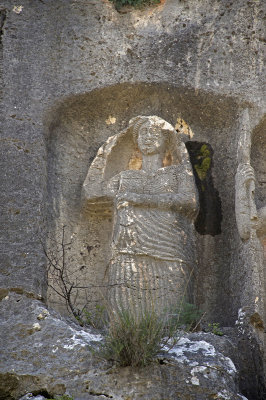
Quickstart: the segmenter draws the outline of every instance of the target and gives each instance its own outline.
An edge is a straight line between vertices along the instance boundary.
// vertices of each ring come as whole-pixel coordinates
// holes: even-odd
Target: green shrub
[[[117,10],[119,10],[121,7],[129,5],[130,6],[136,7],[147,6],[152,4],[156,4],[160,3],[160,0],[111,0],[109,1],[113,2]]]
[[[181,306],[180,306],[176,309],[172,310],[171,314],[171,319],[175,325],[187,331],[195,330],[194,329],[202,316],[202,311],[198,310],[198,309],[194,304],[190,303],[184,301]]]
[[[108,333],[102,349],[102,354],[106,359],[115,361],[121,366],[144,366],[150,363],[154,357],[162,348],[162,340],[165,332],[166,324],[157,316],[155,312],[147,312],[137,318],[131,311],[123,310],[114,314],[113,314]]]
[[[223,336],[225,334],[221,331],[220,326],[220,324],[218,323],[208,323],[208,332],[210,332],[214,334],[219,336]]]
[[[110,320],[110,325],[108,333],[100,350],[101,356],[108,360],[116,361],[120,366],[130,366],[139,367],[148,365],[160,351],[165,350],[165,346],[170,349],[175,345],[180,335],[180,328],[184,328],[189,329],[193,326],[200,315],[195,306],[185,302],[176,313],[164,313],[165,317],[161,317],[154,311],[145,312],[139,316],[134,315],[130,310],[122,310],[116,313],[112,313]]]

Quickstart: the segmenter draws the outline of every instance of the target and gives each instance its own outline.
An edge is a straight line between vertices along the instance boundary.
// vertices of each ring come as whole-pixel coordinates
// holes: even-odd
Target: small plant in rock
[[[47,262],[47,284],[50,290],[56,294],[59,299],[61,299],[70,315],[74,317],[76,322],[82,326],[90,325],[96,328],[101,328],[105,323],[104,319],[105,315],[105,310],[103,306],[96,304],[90,298],[90,290],[98,290],[100,294],[102,290],[109,286],[104,284],[100,285],[84,285],[84,279],[81,272],[84,266],[80,265],[72,251],[73,239],[74,235],[70,236],[66,226],[62,226],[61,230],[55,238],[49,237],[49,246],[46,245],[45,240],[40,239]],[[82,303],[79,301],[82,297]],[[94,310],[89,312],[89,309]]]
[[[129,366],[140,367],[148,365],[155,357],[159,353],[164,350],[172,348],[176,343],[180,336],[181,329],[185,328],[188,330],[196,326],[196,321],[201,315],[194,305],[185,302],[175,313],[164,313],[164,317],[160,316],[154,311],[147,311],[137,316],[131,311],[123,309],[118,312],[109,314],[110,323],[109,330],[104,343],[100,351],[101,355],[106,359],[116,362],[121,366]]]
[[[149,5],[156,4],[160,3],[160,0],[109,0],[114,3],[116,9],[119,10],[121,7],[126,6],[140,7]]]
[[[89,325],[95,328],[102,328],[106,325],[107,317],[106,308],[105,306],[100,304],[96,304],[94,311],[89,311],[86,309],[83,310],[83,320],[85,324],[85,325]]]
[[[197,308],[196,305],[184,301],[178,308],[172,309],[170,314],[169,314],[171,318],[171,323],[186,331],[194,331],[198,328],[199,322],[203,315],[202,311]]]
[[[102,348],[101,353],[104,358],[117,362],[121,366],[129,366],[140,367],[148,365],[159,351],[166,345],[169,338],[167,334],[167,321],[162,320],[154,311],[148,312],[148,311],[139,316],[134,315],[130,310],[123,310],[112,314],[109,330]],[[164,339],[166,334],[168,337]]]
[[[219,336],[223,336],[225,334],[221,331],[220,326],[220,324],[218,323],[208,323],[208,332],[210,332],[214,334]]]
[[[88,288],[83,285],[82,279],[80,273],[82,266],[76,265],[76,261],[71,252],[72,242],[72,238],[68,239],[69,235],[66,231],[66,227],[64,225],[56,238],[50,238],[52,245],[48,250],[44,240],[40,239],[47,262],[47,285],[57,296],[63,300],[70,315],[72,314],[80,325],[84,325],[84,322],[82,318],[82,314],[84,307],[80,309],[78,305],[78,298],[82,291],[85,297]]]

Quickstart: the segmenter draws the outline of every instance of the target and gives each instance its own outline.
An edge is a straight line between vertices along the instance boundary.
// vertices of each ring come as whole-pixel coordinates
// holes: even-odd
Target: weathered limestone
[[[139,369],[129,368],[117,368],[97,357],[97,348],[103,337],[88,330],[84,330],[67,320],[52,310],[48,310],[40,301],[28,299],[24,296],[13,293],[2,300],[0,319],[1,366],[0,375],[0,400],[16,400],[28,393],[41,394],[48,398],[53,398],[57,395],[67,394],[77,400],[90,400],[102,398],[112,398],[116,400],[183,399],[194,400],[195,398],[205,400],[214,396],[220,399],[243,400],[239,393],[237,372],[231,357],[237,358],[237,352],[233,343],[228,337],[220,338],[212,334],[188,335],[183,336],[169,354],[163,354],[149,367]]]
[[[100,148],[95,159],[92,163],[83,186],[84,194],[90,208],[96,207],[102,214],[108,211],[108,206],[114,209],[114,216],[111,260],[108,268],[109,282],[108,297],[113,308],[131,309],[135,311],[157,310],[160,314],[176,306],[186,297],[193,301],[192,285],[193,271],[196,267],[195,246],[195,230],[193,225],[198,209],[197,194],[192,169],[186,148],[173,127],[159,117],[152,116],[148,117],[135,117],[129,123],[129,129],[109,139],[105,145]],[[121,172],[111,170],[110,160],[114,151],[128,155],[127,165],[120,165]],[[132,153],[121,145],[121,137],[133,135],[135,148]],[[114,148],[120,146],[119,150]]]

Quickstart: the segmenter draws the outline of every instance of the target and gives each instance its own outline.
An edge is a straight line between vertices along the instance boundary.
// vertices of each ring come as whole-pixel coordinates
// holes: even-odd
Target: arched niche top
[[[46,113],[44,120],[47,136],[53,135],[59,125],[71,126],[75,130],[81,123],[91,135],[94,128],[101,129],[107,128],[112,135],[125,128],[131,118],[137,115],[157,115],[166,120],[174,126],[180,117],[184,119],[197,134],[205,133],[210,136],[215,135],[215,131],[229,129],[235,122],[238,110],[242,107],[238,99],[227,96],[217,95],[204,91],[181,87],[176,87],[167,83],[147,83],[139,82],[135,84],[127,83],[118,84],[94,90],[88,93],[68,96],[60,100],[51,108]],[[66,130],[60,133],[67,135]]]

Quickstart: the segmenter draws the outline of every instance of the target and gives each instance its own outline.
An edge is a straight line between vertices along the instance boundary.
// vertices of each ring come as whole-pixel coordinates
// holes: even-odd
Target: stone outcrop
[[[1,301],[0,339],[1,347],[0,395],[1,400],[15,400],[29,393],[50,398],[57,395],[68,394],[77,400],[82,399],[112,398],[118,400],[133,399],[200,399],[243,400],[244,396],[239,395],[238,377],[235,365],[225,352],[230,353],[230,356],[236,356],[237,352],[232,341],[226,336],[221,338],[212,334],[183,334],[175,346],[167,353],[163,353],[149,366],[140,369],[128,367],[124,368],[115,367],[109,362],[97,357],[97,349],[103,338],[98,332],[82,329],[69,320],[66,320],[54,311],[46,308],[42,302],[15,293],[11,293]]]

